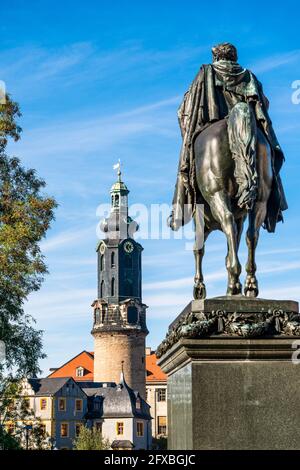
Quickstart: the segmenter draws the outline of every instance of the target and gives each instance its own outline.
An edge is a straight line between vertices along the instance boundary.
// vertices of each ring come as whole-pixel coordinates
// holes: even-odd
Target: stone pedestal
[[[300,347],[300,326],[297,302],[290,301],[279,301],[259,299],[248,299],[241,296],[236,298],[220,298],[191,302],[182,313],[171,325],[166,340],[158,347],[159,364],[168,375],[168,447],[173,450],[218,449],[300,449],[300,364],[296,364],[291,358],[297,359],[297,347]]]

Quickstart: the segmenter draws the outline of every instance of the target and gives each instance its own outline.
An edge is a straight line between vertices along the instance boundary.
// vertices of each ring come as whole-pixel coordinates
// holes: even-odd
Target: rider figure
[[[177,179],[173,201],[173,210],[169,222],[171,228],[175,230],[189,221],[193,215],[195,204],[202,202],[202,197],[197,188],[195,177],[194,152],[193,148],[195,139],[204,129],[215,122],[228,117],[230,111],[237,103],[244,102],[251,104],[258,125],[264,133],[270,144],[272,152],[273,186],[269,200],[267,214],[264,225],[269,232],[273,232],[277,222],[283,220],[282,211],[288,209],[279,173],[284,160],[284,156],[276,137],[268,112],[269,103],[263,92],[262,85],[251,71],[243,68],[237,63],[237,50],[231,43],[223,43],[212,48],[213,64],[203,65],[185,95],[182,103],[178,111],[178,116],[183,142],[180,157]]]

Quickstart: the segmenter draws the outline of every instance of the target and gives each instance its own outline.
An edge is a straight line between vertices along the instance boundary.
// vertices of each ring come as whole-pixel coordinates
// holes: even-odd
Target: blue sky
[[[299,2],[284,2],[271,8],[268,3],[254,1],[250,4],[239,2],[225,2],[173,1],[63,1],[2,1],[0,35],[0,78],[6,82],[7,89],[21,105],[23,136],[19,143],[10,145],[10,152],[21,157],[24,165],[36,168],[38,174],[47,180],[47,194],[55,196],[59,204],[55,223],[42,245],[50,272],[41,290],[30,297],[25,310],[37,319],[37,326],[44,330],[44,347],[48,357],[41,364],[45,374],[50,366],[57,366],[83,349],[93,350],[91,302],[96,298],[96,209],[99,204],[108,202],[110,187],[115,178],[112,166],[120,157],[124,166],[124,178],[130,190],[130,202],[147,204],[170,203],[175,180],[180,142],[176,111],[182,97],[201,64],[210,62],[210,47],[219,42],[231,41],[238,47],[240,64],[252,69],[263,83],[265,92],[271,102],[270,113],[280,142],[286,154],[286,161],[282,175],[289,205],[284,224],[280,224],[274,236],[262,231],[257,260],[261,297],[299,299],[300,255],[298,207],[300,128],[300,105],[291,104],[292,82],[300,79]],[[184,240],[141,240],[144,247],[143,264],[143,297],[148,306],[148,344],[155,348],[163,338],[168,325],[192,297],[193,254],[185,249]],[[204,266],[208,296],[223,295],[226,287],[224,260],[226,243],[223,234],[213,234],[208,241]],[[245,242],[241,245],[241,262],[245,264]]]

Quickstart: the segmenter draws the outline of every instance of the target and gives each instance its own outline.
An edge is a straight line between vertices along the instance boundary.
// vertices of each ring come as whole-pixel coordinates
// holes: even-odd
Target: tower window
[[[105,283],[103,279],[101,282],[100,293],[100,297],[103,298],[105,294]]]
[[[119,207],[119,196],[117,193],[115,196],[115,205],[114,203],[115,207]]]
[[[113,297],[115,294],[115,278],[112,278],[111,283],[111,296]]]
[[[115,266],[115,252],[112,252],[111,255],[111,267],[114,268]]]
[[[95,310],[95,322],[97,325],[100,321],[100,310],[101,309],[97,308]]]
[[[104,323],[105,319],[106,312],[106,308],[103,307],[102,310],[102,321],[100,322]]]
[[[138,320],[138,313],[137,308],[133,306],[129,306],[127,311],[127,315],[128,323],[132,324],[136,324]]]
[[[100,270],[103,271],[104,267],[104,255],[101,255],[100,260]]]

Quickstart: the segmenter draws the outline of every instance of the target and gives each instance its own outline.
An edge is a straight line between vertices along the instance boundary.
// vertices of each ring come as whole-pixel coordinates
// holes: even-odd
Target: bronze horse
[[[250,103],[237,103],[230,112],[228,118],[215,122],[198,135],[194,143],[195,166],[197,185],[204,202],[204,242],[213,230],[222,230],[227,239],[228,252],[226,258],[226,266],[228,273],[227,295],[237,295],[242,293],[242,287],[240,281],[241,266],[238,256],[238,252],[244,221],[248,215],[249,224],[246,236],[248,255],[244,292],[246,296],[254,297],[258,296],[258,283],[256,277],[255,251],[258,240],[260,228],[264,222],[267,210],[267,204],[271,191],[273,178],[272,174],[271,149],[269,142],[257,123]],[[202,262],[204,254],[204,246],[194,248],[196,270],[195,274],[194,299],[205,299],[206,293],[202,269]],[[194,217],[196,232],[200,227],[199,214],[196,210]]]

